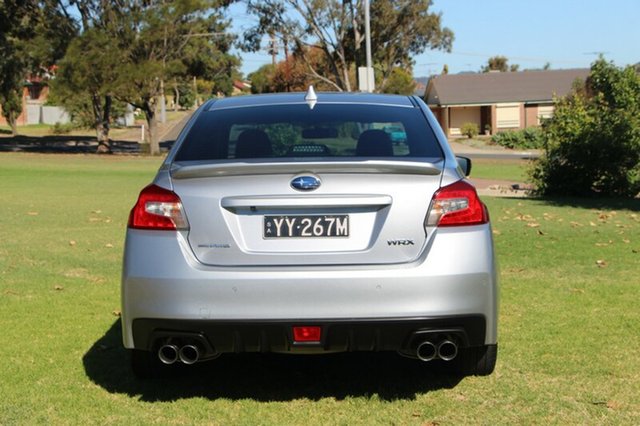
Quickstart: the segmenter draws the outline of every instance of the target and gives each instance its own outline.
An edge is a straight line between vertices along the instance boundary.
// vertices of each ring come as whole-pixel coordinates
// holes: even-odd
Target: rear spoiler
[[[375,173],[419,175],[441,175],[445,162],[439,158],[437,162],[402,161],[384,160],[340,160],[316,162],[282,161],[265,163],[264,160],[256,161],[249,160],[229,162],[203,162],[173,163],[170,168],[171,178],[178,179],[248,175],[280,174],[303,173]]]

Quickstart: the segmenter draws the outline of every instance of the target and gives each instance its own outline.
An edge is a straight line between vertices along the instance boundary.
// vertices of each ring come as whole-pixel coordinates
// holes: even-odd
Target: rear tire
[[[476,347],[472,347],[461,349],[452,366],[459,373],[465,376],[488,376],[494,371],[497,359],[497,344]]]
[[[144,379],[150,379],[160,375],[162,365],[160,361],[154,353],[147,351],[134,349],[130,350],[131,366],[132,371],[137,378]]]

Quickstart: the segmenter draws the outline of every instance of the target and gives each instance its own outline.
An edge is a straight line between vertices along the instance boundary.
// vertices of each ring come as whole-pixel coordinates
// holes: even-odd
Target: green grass
[[[506,180],[516,182],[525,182],[527,179],[527,169],[529,164],[529,160],[522,160],[518,159],[508,160],[484,159],[472,159],[472,165],[471,178],[476,178],[502,180]]]
[[[495,229],[495,241],[502,272],[499,362],[493,376],[450,379],[424,364],[394,356],[349,354],[323,357],[249,356],[224,357],[212,363],[181,371],[178,376],[142,383],[131,378],[125,351],[121,348],[119,324],[119,273],[127,215],[140,188],[150,181],[161,160],[135,157],[4,154],[0,154],[0,359],[0,424],[434,424],[640,424],[640,308],[640,207],[637,201],[617,202],[553,201],[487,198]]]

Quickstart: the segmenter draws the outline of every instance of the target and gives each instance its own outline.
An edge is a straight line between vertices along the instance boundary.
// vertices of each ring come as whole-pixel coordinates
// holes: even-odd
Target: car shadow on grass
[[[462,380],[459,376],[443,374],[437,363],[426,363],[402,357],[394,353],[349,353],[318,356],[300,356],[269,354],[250,354],[224,355],[213,361],[200,363],[192,366],[175,365],[161,378],[146,380],[136,379],[131,372],[128,354],[121,344],[121,324],[118,319],[101,339],[95,342],[83,357],[84,368],[89,378],[95,383],[111,393],[121,393],[147,401],[171,401],[188,398],[201,397],[213,400],[222,398],[234,400],[249,399],[264,402],[289,401],[301,398],[316,400],[329,397],[341,400],[350,397],[375,397],[385,400],[414,399],[416,395],[440,389],[454,388]]]

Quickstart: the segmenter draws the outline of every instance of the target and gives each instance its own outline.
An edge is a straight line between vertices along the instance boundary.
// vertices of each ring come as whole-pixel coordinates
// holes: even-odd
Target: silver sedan
[[[493,371],[497,354],[497,276],[488,211],[466,178],[472,165],[468,159],[455,157],[431,112],[418,97],[365,94],[302,93],[249,96],[212,100],[201,106],[183,130],[151,184],[143,189],[130,215],[126,238],[122,283],[122,319],[124,347],[130,349],[133,372],[140,377],[155,375],[173,363],[192,364],[239,352],[273,352],[295,354],[313,354],[346,351],[394,351],[402,355],[451,367],[457,374],[486,375]],[[389,129],[405,134],[402,142],[394,141]]]

